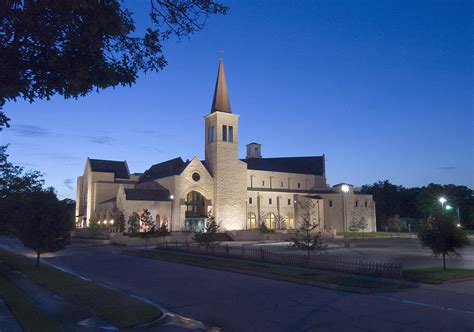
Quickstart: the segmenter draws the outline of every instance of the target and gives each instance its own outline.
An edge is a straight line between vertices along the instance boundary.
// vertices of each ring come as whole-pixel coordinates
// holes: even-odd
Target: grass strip
[[[0,295],[22,327],[25,332],[34,331],[61,331],[63,330],[59,324],[55,320],[50,317],[23,295],[21,291],[10,281],[0,274]]]
[[[403,279],[424,283],[435,284],[441,284],[447,281],[458,280],[469,278],[474,278],[474,269],[448,269],[444,271],[439,268],[430,268],[426,269],[421,269],[403,270]]]
[[[196,255],[159,250],[130,250],[125,253],[143,257],[158,259],[209,268],[214,268],[234,272],[246,272],[264,274],[271,277],[272,275],[285,278],[289,281],[310,281],[356,288],[385,289],[401,289],[412,288],[413,286],[405,284],[386,282],[352,276],[333,273],[325,273],[305,272],[299,269],[288,268],[243,261],[231,259]]]
[[[68,301],[84,308],[94,315],[115,326],[121,328],[127,328],[150,322],[160,317],[163,313],[157,307],[121,292],[110,289],[80,278],[47,265],[43,264],[36,268],[32,259],[13,253],[4,249],[0,249],[0,259],[13,269],[23,273],[40,285],[58,294]]]

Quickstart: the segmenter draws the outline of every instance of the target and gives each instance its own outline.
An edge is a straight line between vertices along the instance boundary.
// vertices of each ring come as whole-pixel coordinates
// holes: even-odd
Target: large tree
[[[21,198],[21,204],[18,204],[15,210],[16,217],[15,234],[25,246],[35,251],[37,256],[36,265],[39,266],[40,254],[59,251],[64,248],[69,241],[71,233],[74,227],[73,215],[68,207],[67,203],[58,200],[55,194],[52,190],[46,190],[20,194]]]
[[[5,102],[22,98],[31,102],[58,94],[66,98],[83,96],[94,90],[98,90],[119,85],[131,85],[136,82],[139,72],[158,71],[164,68],[167,62],[163,52],[163,43],[171,37],[184,38],[203,28],[208,16],[212,14],[225,14],[229,8],[212,0],[148,0],[151,23],[144,32],[137,32],[131,11],[120,0],[4,0],[0,5],[0,108]],[[7,125],[9,120],[4,113],[0,112],[0,127]]]
[[[16,165],[8,161],[7,146],[0,146],[0,234],[11,234],[15,223],[15,216],[13,213],[15,209],[21,202],[23,193],[24,194],[43,190],[44,181],[40,172],[34,171],[26,171],[22,166]]]
[[[454,255],[459,256],[462,248],[470,244],[470,242],[466,234],[461,227],[459,227],[454,216],[441,211],[432,214],[422,226],[418,233],[418,237],[423,247],[431,249],[432,253],[436,256],[442,255],[443,261],[443,270],[446,270],[446,256]]]

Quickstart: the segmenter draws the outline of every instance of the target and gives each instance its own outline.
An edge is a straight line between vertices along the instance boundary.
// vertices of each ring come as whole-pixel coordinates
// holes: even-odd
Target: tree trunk
[[[39,267],[40,261],[40,254],[41,253],[37,252],[37,255],[35,267]]]
[[[443,270],[445,271],[446,270],[446,266],[445,253],[443,253]]]

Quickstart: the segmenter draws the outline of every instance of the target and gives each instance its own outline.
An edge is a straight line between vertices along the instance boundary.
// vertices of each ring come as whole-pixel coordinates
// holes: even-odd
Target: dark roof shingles
[[[302,174],[324,175],[324,156],[315,156],[313,157],[293,157],[271,158],[259,158],[243,159],[243,161],[247,163],[247,168],[251,170],[257,170],[279,172]]]
[[[153,165],[148,170],[144,172],[140,180],[141,181],[153,180],[165,177],[181,174],[186,167],[190,161],[184,162],[181,157],[179,157],[164,162]]]
[[[128,168],[125,161],[100,160],[98,159],[90,159],[91,170],[95,172],[101,172],[114,173],[115,178],[128,179],[130,178]]]

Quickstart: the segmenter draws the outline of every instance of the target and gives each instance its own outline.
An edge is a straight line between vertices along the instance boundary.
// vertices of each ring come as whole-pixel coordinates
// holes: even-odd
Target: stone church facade
[[[179,231],[185,228],[195,230],[203,227],[207,217],[212,214],[223,230],[245,230],[257,228],[262,221],[271,229],[290,229],[297,228],[302,215],[309,205],[311,218],[320,223],[320,227],[327,230],[348,231],[354,221],[364,219],[367,223],[366,231],[376,231],[375,204],[371,195],[358,194],[352,185],[343,183],[329,187],[326,181],[325,156],[268,158],[263,158],[261,145],[257,143],[247,144],[247,155],[245,159],[238,158],[239,131],[239,116],[231,111],[223,62],[221,58],[219,66],[211,112],[204,117],[205,160],[195,158],[185,161],[179,157],[153,165],[143,173],[130,173],[126,161],[87,159],[83,175],[77,178],[76,216],[78,224],[86,227],[91,217],[95,216],[104,224],[113,224],[112,209],[120,209],[127,219],[130,214],[148,209],[157,222],[166,223],[171,231]]]

